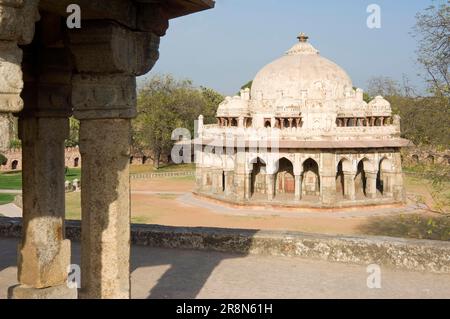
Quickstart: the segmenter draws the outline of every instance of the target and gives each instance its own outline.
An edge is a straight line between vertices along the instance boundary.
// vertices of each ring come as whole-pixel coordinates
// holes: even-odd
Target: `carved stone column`
[[[38,53],[33,51],[32,54],[41,54],[46,57],[45,61],[41,60],[40,71],[32,77],[34,81],[25,83],[25,88],[23,94],[25,102],[25,108],[20,114],[19,127],[23,158],[22,174],[23,186],[23,239],[20,248],[18,265],[19,269],[18,275],[19,281],[22,285],[11,290],[12,297],[23,298],[41,298],[45,297],[60,298],[76,298],[77,293],[76,289],[69,289],[66,284],[68,266],[70,265],[70,241],[64,239],[65,199],[65,147],[64,143],[69,134],[69,123],[68,118],[71,113],[69,101],[71,72],[65,68],[70,68],[70,64],[65,60],[66,56],[63,50],[53,49]],[[57,61],[64,61],[59,66]]]
[[[320,192],[321,202],[325,205],[333,205],[336,200],[336,170],[335,157],[334,153],[327,153],[323,152],[321,156],[321,169],[319,170],[320,178]]]
[[[376,198],[377,191],[376,184],[377,176],[377,172],[367,172],[365,173],[366,177],[366,195],[367,197],[372,199]]]
[[[78,74],[74,76],[72,101],[74,108],[74,114],[80,121],[80,150],[83,162],[82,171],[83,185],[81,195],[82,218],[81,277],[82,288],[79,295],[83,298],[130,298],[130,292],[130,209],[129,164],[131,133],[131,120],[136,114],[136,81],[135,76],[144,74],[150,70],[158,58],[159,37],[151,32],[135,32],[109,21],[85,21],[82,29],[70,31],[69,45],[75,59]]]
[[[302,196],[301,197],[302,191],[302,175],[300,174],[296,175],[295,176],[295,200],[300,201]]]
[[[274,188],[275,190],[274,184],[275,178],[275,174],[271,174],[267,173],[266,176],[266,186],[267,198],[270,202],[271,201],[274,199]]]
[[[393,197],[394,184],[394,180],[395,174],[392,172],[383,172],[383,195],[387,197]]]
[[[245,198],[246,200],[250,200],[251,196],[252,178],[252,173],[253,172],[249,171],[247,172],[246,172],[244,181],[245,185],[244,187],[245,189]]]
[[[9,288],[9,298],[76,298],[76,289],[69,289],[66,284],[67,272],[70,261],[70,242],[64,239],[65,192],[64,183],[64,141],[68,134],[68,122],[67,117],[71,114],[68,100],[70,89],[70,63],[64,60],[65,56],[59,49],[48,50],[39,37],[34,41],[36,45],[26,46],[27,56],[23,63],[27,77],[24,89],[20,63],[23,53],[17,48],[17,44],[25,45],[30,43],[34,34],[34,23],[39,17],[37,7],[38,1],[3,1],[0,8],[0,111],[18,112],[24,107],[19,96],[21,90],[25,101],[25,108],[20,114],[20,137],[22,141],[23,164],[22,169],[23,191],[23,235],[18,254],[18,277],[19,285]]]
[[[344,178],[344,198],[348,200],[355,200],[355,173],[351,172],[343,172]]]
[[[228,196],[232,194],[233,192],[232,188],[233,182],[232,177],[233,179],[233,171],[224,171],[225,179],[225,195]]]

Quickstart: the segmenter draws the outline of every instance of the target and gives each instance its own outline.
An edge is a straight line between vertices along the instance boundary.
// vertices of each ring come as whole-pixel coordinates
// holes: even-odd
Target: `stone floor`
[[[450,274],[443,275],[403,271],[381,268],[381,289],[368,289],[366,283],[368,275],[365,266],[352,265],[294,258],[237,255],[224,253],[169,249],[159,249],[143,247],[132,247],[132,298],[139,298],[450,298]],[[0,239],[0,299],[6,297],[7,287],[16,283],[16,249],[18,241],[14,239]],[[75,264],[79,259],[79,244],[75,243],[73,249]]]

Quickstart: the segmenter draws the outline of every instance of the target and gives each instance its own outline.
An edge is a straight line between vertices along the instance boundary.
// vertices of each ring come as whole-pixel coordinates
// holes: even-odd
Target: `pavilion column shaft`
[[[245,198],[246,200],[250,200],[251,196],[251,190],[252,184],[251,186],[252,178],[252,172],[250,171],[251,172],[246,172],[244,181],[245,185]]]
[[[275,174],[271,174],[267,173],[266,176],[266,186],[267,198],[270,202],[271,201],[274,199],[274,188]]]
[[[372,199],[376,198],[377,189],[376,187],[377,173],[375,172],[366,172],[366,193],[367,197],[372,198]]]
[[[299,201],[300,199],[301,201],[302,187],[302,175],[300,174],[296,175],[295,176],[295,200]]]
[[[225,184],[224,182],[225,189],[224,191],[226,196],[231,195],[232,191],[232,182],[233,172],[229,171],[225,171],[224,173],[225,179]]]
[[[388,197],[392,197],[393,195],[393,183],[394,179],[393,177],[393,173],[389,172],[383,172],[383,191],[384,195]]]
[[[82,175],[81,205],[82,209],[82,238],[81,277],[82,286],[81,297],[86,298],[130,298],[129,260],[130,254],[130,206],[129,165],[131,130],[131,121],[127,119],[87,119],[80,122],[80,150],[83,162]]]
[[[22,169],[23,191],[23,235],[22,242],[19,248],[18,277],[20,284],[36,288],[46,288],[61,285],[65,285],[67,277],[67,268],[70,263],[70,241],[64,239],[65,193],[65,178],[64,141],[68,136],[69,131],[68,118],[40,118],[28,117],[20,119],[20,136],[22,141],[23,163]]]
[[[107,20],[87,20],[83,22],[83,28],[68,31],[68,45],[74,59],[76,72],[72,80],[73,86],[72,101],[75,117],[80,120],[80,149],[82,160],[82,191],[81,196],[82,218],[81,269],[81,289],[80,294],[82,298],[130,298],[129,260],[130,256],[130,208],[129,163],[131,135],[131,119],[136,116],[136,77],[147,73],[153,67],[159,56],[160,36],[164,35],[168,25],[167,20],[155,11],[150,22],[143,14],[155,8],[143,4],[137,13],[140,23],[135,30]]]
[[[344,172],[344,195],[345,199],[351,200],[355,200],[355,174],[353,173],[348,173]]]

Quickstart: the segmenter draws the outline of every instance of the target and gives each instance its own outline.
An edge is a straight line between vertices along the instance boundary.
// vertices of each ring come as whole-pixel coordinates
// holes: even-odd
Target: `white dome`
[[[347,92],[352,91],[352,81],[345,71],[335,63],[327,59],[320,56],[318,51],[313,46],[307,42],[308,37],[302,34],[297,38],[301,41],[294,46],[282,57],[269,64],[259,71],[254,80],[252,85],[251,94],[252,99],[261,100],[274,100],[282,98],[287,98],[305,100],[316,100],[320,99],[324,100],[345,98]]]

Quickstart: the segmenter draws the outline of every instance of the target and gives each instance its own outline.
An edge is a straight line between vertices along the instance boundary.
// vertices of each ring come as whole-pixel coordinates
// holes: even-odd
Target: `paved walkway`
[[[280,209],[267,207],[263,209],[259,208],[235,207],[228,205],[223,205],[211,200],[200,198],[189,191],[176,198],[176,200],[186,205],[207,209],[215,213],[240,216],[269,216],[292,217],[316,217],[320,218],[325,217],[350,218],[357,217],[384,216],[390,216],[398,214],[412,214],[421,212],[425,207],[412,203],[405,206],[375,207],[354,207],[335,209],[323,209],[323,210],[304,208],[290,209]]]
[[[22,217],[22,209],[19,207],[11,203],[10,204],[0,205],[0,215],[2,215],[8,217]]]
[[[132,247],[132,298],[139,298],[450,298],[450,274],[444,275],[381,269],[381,289],[368,289],[366,283],[368,274],[365,266],[361,266],[285,257],[250,256],[211,252],[169,249],[159,249],[144,247]],[[0,298],[6,298],[7,287],[16,283],[16,249],[18,241],[14,239],[0,239]],[[73,243],[74,262],[79,263],[79,243]]]

